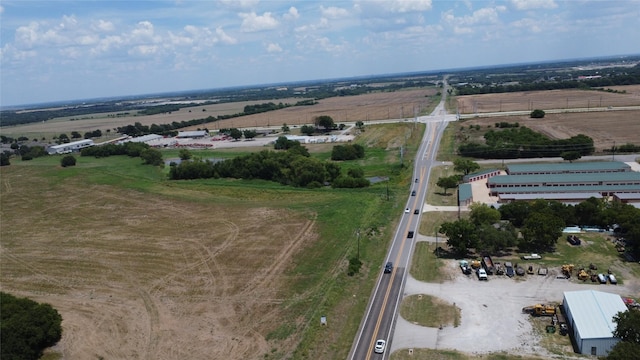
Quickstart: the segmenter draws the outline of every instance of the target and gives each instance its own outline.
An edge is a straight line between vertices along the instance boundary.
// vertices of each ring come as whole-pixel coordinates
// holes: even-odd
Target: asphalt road
[[[409,210],[403,214],[387,256],[384,263],[380,264],[380,275],[350,353],[349,359],[384,359],[388,357],[394,327],[407,275],[407,271],[418,233],[421,213],[414,214],[415,209],[422,209],[427,193],[427,186],[432,166],[436,165],[437,148],[448,122],[456,120],[456,115],[447,115],[444,106],[447,97],[443,96],[442,100],[431,115],[420,117],[414,120],[426,124],[425,132],[416,156],[414,175],[415,180],[409,191],[406,206]],[[373,350],[376,339],[383,339],[387,342],[386,351],[382,354],[376,354]],[[393,262],[394,266],[392,274],[384,274],[382,270],[387,261]],[[413,231],[414,235],[411,239],[408,236],[409,231]],[[446,85],[442,92],[446,95]],[[416,195],[411,195],[414,190]]]

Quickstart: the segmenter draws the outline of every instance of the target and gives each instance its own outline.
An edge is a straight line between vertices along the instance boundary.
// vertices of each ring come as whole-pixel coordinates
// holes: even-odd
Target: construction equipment
[[[578,274],[578,278],[581,280],[585,281],[590,278],[589,274],[583,269],[581,269]]]
[[[481,264],[479,260],[472,260],[470,264],[473,269],[477,269],[481,267]]]
[[[524,307],[522,310],[523,313],[527,313],[533,316],[552,316],[556,314],[556,307],[555,305],[547,304],[536,304],[532,306]]]
[[[527,269],[527,274],[534,274],[534,270],[532,265],[529,265]]]
[[[574,269],[574,265],[572,264],[563,264],[561,268],[563,274],[568,278],[570,278],[573,270]]]

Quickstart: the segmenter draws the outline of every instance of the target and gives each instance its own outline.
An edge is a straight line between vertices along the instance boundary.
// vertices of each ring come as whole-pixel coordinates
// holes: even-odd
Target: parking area
[[[539,356],[552,356],[539,344],[539,340],[529,320],[529,315],[522,314],[522,308],[538,303],[562,302],[563,291],[594,289],[628,296],[640,293],[640,287],[636,281],[629,281],[623,285],[595,285],[591,282],[579,283],[559,277],[560,269],[550,269],[547,275],[528,275],[511,278],[504,275],[490,275],[488,281],[479,281],[475,273],[468,275],[462,274],[457,260],[446,260],[446,272],[452,279],[441,283],[427,283],[419,281],[408,275],[404,296],[423,294],[435,296],[457,306],[461,311],[461,323],[459,327],[446,326],[441,329],[424,327],[410,323],[403,319],[398,320],[391,347],[392,351],[413,348],[452,349],[468,353],[477,354],[503,351],[514,354],[535,354]]]

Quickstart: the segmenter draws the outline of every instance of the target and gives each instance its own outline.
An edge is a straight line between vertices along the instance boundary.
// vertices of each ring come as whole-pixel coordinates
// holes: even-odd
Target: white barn
[[[613,337],[613,332],[616,327],[613,317],[619,312],[627,311],[627,308],[622,299],[619,295],[592,290],[564,292],[563,301],[562,305],[566,315],[567,322],[573,333],[579,353],[588,355],[601,356],[606,356],[614,345],[618,343],[621,339]]]
[[[54,145],[47,148],[48,155],[59,154],[63,154],[70,153],[74,151],[79,151],[86,147],[95,146],[93,140],[89,139],[84,139],[86,140],[81,140],[73,142],[66,143],[58,145]]]

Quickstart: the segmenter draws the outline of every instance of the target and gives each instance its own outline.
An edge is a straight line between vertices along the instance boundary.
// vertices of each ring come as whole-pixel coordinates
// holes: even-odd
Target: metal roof
[[[194,131],[180,131],[177,136],[178,137],[203,137],[207,135],[207,131],[203,130],[199,130]]]
[[[524,164],[509,164],[507,167],[507,173],[516,172],[538,172],[542,171],[549,172],[561,172],[584,171],[599,171],[606,170],[610,171],[615,170],[629,170],[630,166],[623,162],[578,162],[568,163],[564,162],[562,163],[546,163]]]
[[[476,172],[468,174],[463,176],[463,181],[465,181],[470,178],[482,175],[487,174],[494,172],[499,171],[499,169],[494,168],[492,169],[488,169],[481,171]]]
[[[464,184],[460,184],[458,188],[459,200],[460,202],[465,201],[472,198],[472,189],[471,184],[466,183]]]
[[[524,184],[547,183],[584,183],[603,182],[634,181],[640,182],[640,172],[619,172],[615,173],[582,173],[560,174],[546,174],[524,175],[501,175],[492,177],[488,179],[488,184]]]
[[[617,193],[613,195],[622,200],[640,200],[640,193]]]
[[[581,339],[588,339],[609,338],[614,337],[612,333],[615,329],[616,325],[613,321],[613,317],[619,312],[627,311],[627,307],[619,295],[592,290],[564,292],[564,300],[566,305],[569,309],[572,317],[574,326],[580,335]]]
[[[509,194],[499,194],[500,199],[517,200],[533,200],[541,198],[548,200],[573,200],[588,199],[592,197],[599,199],[603,196],[599,193],[593,193],[589,192],[585,193],[567,193],[563,192],[561,193],[545,193]]]
[[[539,194],[544,193],[559,193],[570,192],[574,193],[595,192],[609,192],[607,193],[615,192],[640,193],[640,185],[583,185],[579,186],[540,186],[530,187],[524,186],[502,187],[498,187],[489,189],[491,193],[505,194],[518,193],[535,193]]]

